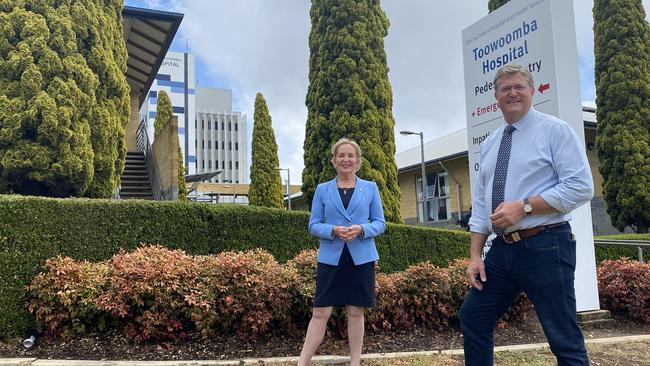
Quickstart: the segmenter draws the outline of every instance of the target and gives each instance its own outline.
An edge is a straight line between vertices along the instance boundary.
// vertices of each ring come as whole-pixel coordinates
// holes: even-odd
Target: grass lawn
[[[646,342],[629,342],[631,343],[608,344],[592,344],[587,346],[592,365],[597,366],[623,365],[628,366],[637,366],[650,365],[650,343]],[[540,350],[520,353],[506,352],[498,352],[495,356],[495,365],[506,366],[517,366],[521,365],[540,366],[547,366],[556,365],[555,358],[549,350]],[[363,365],[382,366],[390,366],[394,365],[405,366],[462,366],[462,357],[458,356],[453,356],[442,355],[437,356],[397,359],[391,359],[379,361],[364,361]]]
[[[587,344],[591,364],[595,366],[645,366],[650,365],[650,342],[641,341],[612,344]],[[397,358],[378,360],[362,360],[362,365],[367,366],[463,366],[463,356],[449,355],[437,355],[406,358]],[[556,365],[555,358],[549,349],[524,352],[496,352],[495,357],[495,365],[502,366],[551,366]],[[326,364],[312,363],[312,365],[324,365]],[[345,365],[342,363],[336,363],[333,365]]]

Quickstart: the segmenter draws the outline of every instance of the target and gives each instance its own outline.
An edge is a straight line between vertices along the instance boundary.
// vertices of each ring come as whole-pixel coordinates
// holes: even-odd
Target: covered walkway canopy
[[[183,14],[126,6],[123,8],[124,36],[125,42],[128,53],[126,77],[130,86],[139,96],[139,105],[143,104],[147,93],[164,59],[183,18]]]

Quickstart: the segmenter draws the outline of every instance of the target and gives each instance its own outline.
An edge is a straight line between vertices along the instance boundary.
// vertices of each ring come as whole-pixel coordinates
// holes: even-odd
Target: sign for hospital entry
[[[465,83],[468,150],[470,179],[473,187],[479,168],[480,146],[492,132],[504,123],[503,116],[495,100],[494,74],[500,67],[509,63],[520,64],[532,73],[535,83],[534,87],[533,106],[539,111],[556,116],[570,124],[584,144],[584,128],[582,116],[573,10],[573,2],[569,0],[512,0],[464,30],[462,36]],[[576,294],[578,311],[599,309],[595,274],[595,265],[590,205],[586,204],[572,212],[572,226],[578,242],[576,277]]]
[[[550,0],[537,0],[535,1],[514,1],[487,16],[464,31],[463,38],[468,134],[468,148],[470,164],[470,174],[472,182],[479,166],[480,145],[491,133],[503,123],[502,114],[495,101],[493,79],[496,70],[507,63],[517,63],[527,68],[532,74],[535,80],[535,94],[532,102],[536,109],[549,114],[558,115],[555,64],[553,45]]]

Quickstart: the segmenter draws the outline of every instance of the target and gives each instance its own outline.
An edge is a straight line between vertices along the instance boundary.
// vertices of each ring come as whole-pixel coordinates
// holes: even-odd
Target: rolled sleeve
[[[589,201],[593,197],[594,191],[592,174],[588,162],[585,151],[576,134],[568,124],[564,124],[555,126],[551,134],[551,146],[553,157],[553,162],[556,173],[558,177],[558,183],[554,186],[543,192],[540,195],[548,204],[560,212],[566,214]]]

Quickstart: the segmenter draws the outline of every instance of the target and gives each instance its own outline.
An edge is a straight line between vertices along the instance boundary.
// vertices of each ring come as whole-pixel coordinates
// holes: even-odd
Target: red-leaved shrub
[[[395,330],[408,330],[414,328],[414,320],[411,313],[405,308],[406,302],[406,298],[402,295],[402,291],[405,285],[403,272],[389,274],[379,273],[376,276],[376,306],[367,312],[366,324],[371,331],[377,332]]]
[[[286,266],[295,270],[297,274],[297,281],[295,284],[295,293],[292,299],[291,314],[293,321],[297,324],[303,324],[309,321],[311,317],[311,309],[313,305],[313,301],[315,294],[315,287],[317,267],[317,250],[312,249],[310,250],[304,250],[299,253],[292,259],[287,262]]]
[[[201,270],[201,283],[202,289],[193,300],[196,305],[191,310],[191,317],[197,328],[206,336],[211,335],[215,329],[225,333],[234,332],[238,338],[248,340],[254,339],[270,330],[273,323],[279,328],[291,326],[289,311],[291,307],[293,288],[298,279],[297,273],[293,268],[279,265],[270,253],[261,249],[245,252],[228,252],[217,255],[198,258],[197,262]]]
[[[130,254],[122,250],[108,262],[110,270],[110,287],[98,300],[98,304],[111,315],[122,320],[127,335],[138,341],[153,339],[171,339],[185,336],[185,329],[188,323],[187,312],[189,305],[187,299],[192,293],[199,269],[195,261],[182,250],[171,250],[158,245],[141,247]]]
[[[601,263],[597,270],[599,295],[601,306],[615,314],[626,315],[633,319],[637,319],[650,324],[650,263],[643,263],[625,258],[618,260],[607,260]]]
[[[414,321],[429,328],[439,328],[448,324],[449,317],[453,312],[450,305],[449,287],[450,283],[450,277],[446,270],[435,266],[428,262],[426,262],[409,267],[404,273],[403,288],[399,291],[404,298],[404,310],[410,312]]]
[[[469,259],[458,259],[450,263],[447,269],[450,279],[449,291],[450,297],[450,306],[451,308],[450,319],[457,320],[459,311],[469,290],[466,274],[467,267],[469,263]],[[533,308],[532,304],[526,295],[522,293],[518,296],[510,307],[498,322],[496,327],[503,327],[512,322],[520,322],[526,319]]]
[[[123,325],[126,334],[137,341],[182,338],[191,327],[208,337],[216,333],[233,334],[244,340],[253,340],[266,333],[274,331],[292,331],[298,326],[302,328],[311,317],[317,267],[317,250],[303,251],[284,265],[280,265],[269,252],[261,249],[245,252],[228,252],[210,256],[189,256],[180,250],[172,250],[159,246],[146,246],[129,253],[121,251],[106,263],[76,262],[69,258],[54,258],[47,261],[44,272],[38,275],[27,289],[28,308],[43,325],[49,337],[83,332],[91,327],[102,330],[106,323]],[[408,331],[418,325],[436,329],[455,321],[468,290],[465,276],[468,260],[453,261],[448,268],[440,268],[428,263],[415,265],[402,272],[376,275],[376,306],[366,311],[368,329],[372,331]],[[612,290],[610,310],[648,321],[648,285],[637,279],[647,275],[648,269],[630,261],[605,263],[616,270],[599,269],[599,275],[615,276],[604,281],[611,287],[601,288],[602,302],[607,305]],[[526,318],[532,306],[523,294],[500,320],[499,326]],[[334,335],[345,337],[347,330],[344,309],[336,307],[333,312],[327,330]]]
[[[109,283],[108,266],[104,263],[77,262],[68,257],[56,257],[47,260],[44,266],[44,271],[37,275],[26,289],[27,308],[35,316],[36,320],[44,329],[46,338],[50,340],[60,335],[68,337],[76,333],[82,333],[89,329],[103,330],[106,320],[106,315],[97,305],[96,300],[103,292]]]
[[[469,290],[466,274],[467,268],[470,262],[468,258],[463,258],[452,261],[447,269],[450,281],[449,288],[449,295],[451,311],[450,316],[452,319],[457,320],[459,311]]]

